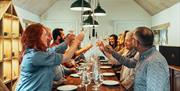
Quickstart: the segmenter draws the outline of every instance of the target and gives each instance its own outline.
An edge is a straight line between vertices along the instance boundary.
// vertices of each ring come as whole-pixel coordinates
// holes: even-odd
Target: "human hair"
[[[111,38],[112,36],[115,42],[115,44],[110,46],[116,47],[118,42],[118,36],[114,34],[110,35]]]
[[[47,42],[48,46],[50,46],[51,40],[53,39],[52,36],[51,29],[47,27],[46,28],[46,29],[48,37],[48,44]]]
[[[154,39],[154,35],[151,29],[150,29],[146,27],[137,27],[135,33],[134,33],[137,38],[137,39],[143,47],[149,48],[147,47],[152,47]]]
[[[22,45],[22,49],[20,61],[21,62],[22,58],[21,60],[22,56],[23,58],[24,52],[27,48],[34,48],[35,50],[42,51],[46,51],[47,48],[46,45],[44,45],[41,39],[41,37],[43,33],[44,30],[47,31],[46,27],[39,23],[35,23],[37,24],[32,24],[28,26],[25,30],[22,35],[21,41]]]
[[[132,38],[133,34],[133,32],[127,32],[125,38],[125,39],[128,38]]]
[[[125,39],[126,35],[129,31],[130,30],[125,30],[123,36],[123,45],[125,45]]]
[[[57,41],[57,37],[60,36],[62,40],[62,37],[60,31],[65,31],[61,28],[55,28],[52,33],[54,42],[56,39]]]
[[[123,39],[125,39],[126,35],[129,31],[130,30],[125,30],[123,35]]]

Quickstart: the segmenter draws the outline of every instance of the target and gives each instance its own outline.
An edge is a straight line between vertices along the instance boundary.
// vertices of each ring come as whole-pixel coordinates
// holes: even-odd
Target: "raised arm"
[[[64,42],[58,45],[51,48],[48,48],[48,51],[53,51],[51,52],[55,51],[53,52],[64,54],[66,50],[68,45],[75,39],[75,35],[73,34],[68,34],[70,35],[66,35],[68,36],[66,37]]]
[[[68,43],[64,42],[62,43],[57,46],[51,47],[53,48],[48,48],[48,51],[53,52],[64,54],[67,48],[67,44]]]
[[[123,65],[127,66],[129,68],[135,68],[136,67],[136,63],[139,61],[135,60],[137,59],[124,57],[120,55],[116,52],[113,50],[111,46],[108,45],[104,47],[104,51],[110,54],[112,54],[112,55],[117,61]]]
[[[75,52],[75,56],[79,56],[80,54],[84,53],[89,50],[89,49],[93,47],[93,45],[92,44],[88,44],[88,45],[80,49]]]
[[[98,41],[100,42],[97,42],[97,46],[99,46],[99,48],[108,59],[113,59],[110,61],[116,62],[117,64],[117,62],[126,66],[129,68],[135,68],[137,61],[136,59],[132,58],[131,59],[129,58],[124,57],[120,55],[112,49],[112,47],[108,45],[104,46],[103,42],[102,41]]]
[[[76,37],[74,41],[73,40],[72,47],[71,45],[69,49],[63,56],[63,61],[65,61],[71,59],[77,49],[77,48],[80,44],[84,37],[84,32],[82,32],[77,36]]]
[[[117,61],[123,65],[127,66],[129,68],[135,68],[137,63],[137,60],[133,58],[128,58],[120,55],[116,52],[114,51],[113,50],[112,55]]]
[[[54,50],[53,48],[54,51],[52,51],[52,50],[48,52],[44,52],[40,51],[36,52],[36,56],[35,54],[32,59],[36,61],[32,61],[34,65],[58,65],[63,62],[68,60],[71,59],[77,49],[77,48],[80,44],[84,37],[84,33],[82,31],[75,39],[74,41],[73,39],[73,44],[69,49],[69,51],[64,54],[60,53],[56,53],[55,50],[58,50],[62,48],[58,48],[61,46],[57,46]],[[67,42],[66,44],[68,44]],[[42,61],[43,59],[43,63]]]

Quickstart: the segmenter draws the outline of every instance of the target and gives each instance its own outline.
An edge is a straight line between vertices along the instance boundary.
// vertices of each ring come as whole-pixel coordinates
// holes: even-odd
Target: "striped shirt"
[[[112,56],[117,59],[120,63],[130,68],[135,68],[135,76],[134,87],[134,91],[168,91],[170,90],[169,75],[169,70],[167,62],[165,58],[157,51],[155,47],[153,47],[143,53],[139,55],[139,61],[136,61],[134,58],[130,59],[126,57],[122,57],[122,56],[115,52],[112,53]]]

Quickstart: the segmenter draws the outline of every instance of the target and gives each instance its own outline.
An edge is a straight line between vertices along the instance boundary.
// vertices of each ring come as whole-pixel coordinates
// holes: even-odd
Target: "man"
[[[57,28],[55,29],[54,29],[52,33],[53,39],[53,44],[52,42],[51,47],[55,46],[63,42],[64,42],[64,38],[65,38],[64,34],[64,30],[61,28]]]
[[[75,35],[73,34],[69,34],[66,38],[65,40],[64,35],[64,33],[62,28],[57,28],[53,30],[52,34],[52,36],[50,31],[48,31],[48,35],[49,36],[48,39],[48,45],[50,45],[50,42],[53,36],[53,40],[54,40],[52,44],[51,43],[51,48],[58,45],[66,40],[70,40],[70,43],[73,39],[74,41]],[[53,69],[55,75],[53,85],[54,83],[54,86],[58,85],[63,83],[65,79],[64,80],[64,75],[68,75],[73,72],[75,72],[75,69],[73,68],[71,69],[67,68],[60,64],[60,65],[55,67],[54,70]],[[58,53],[60,53],[64,54],[65,50],[62,50],[58,51]]]
[[[135,76],[134,87],[134,91],[168,91],[170,90],[169,77],[169,70],[168,65],[166,60],[156,49],[153,45],[154,37],[153,33],[149,28],[145,27],[137,27],[133,35],[133,39],[135,47],[139,53],[139,61],[137,61],[133,58],[129,59],[131,58],[124,57],[113,51],[111,47],[107,46],[104,49],[104,50],[107,54],[111,54],[117,61],[126,66],[130,68],[135,68]],[[101,45],[101,49],[103,48]]]

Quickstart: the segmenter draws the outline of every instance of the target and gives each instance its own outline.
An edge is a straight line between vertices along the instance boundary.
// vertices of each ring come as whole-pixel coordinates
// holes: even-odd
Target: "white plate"
[[[101,64],[110,64],[107,62],[101,62]]]
[[[80,65],[84,65],[86,63],[81,62],[83,63],[79,63]]]
[[[105,82],[104,80],[102,84],[107,85],[118,85],[120,83],[118,81],[110,80],[105,80]]]
[[[78,88],[76,85],[62,85],[64,86],[60,86],[56,89],[58,90],[63,91],[70,91],[74,90]]]
[[[115,73],[102,73],[103,76],[115,76]]]
[[[81,77],[77,74],[70,74],[71,77]]]
[[[108,62],[108,60],[99,60],[102,62]]]
[[[100,66],[100,68],[104,69],[108,69],[112,67],[110,66]]]

